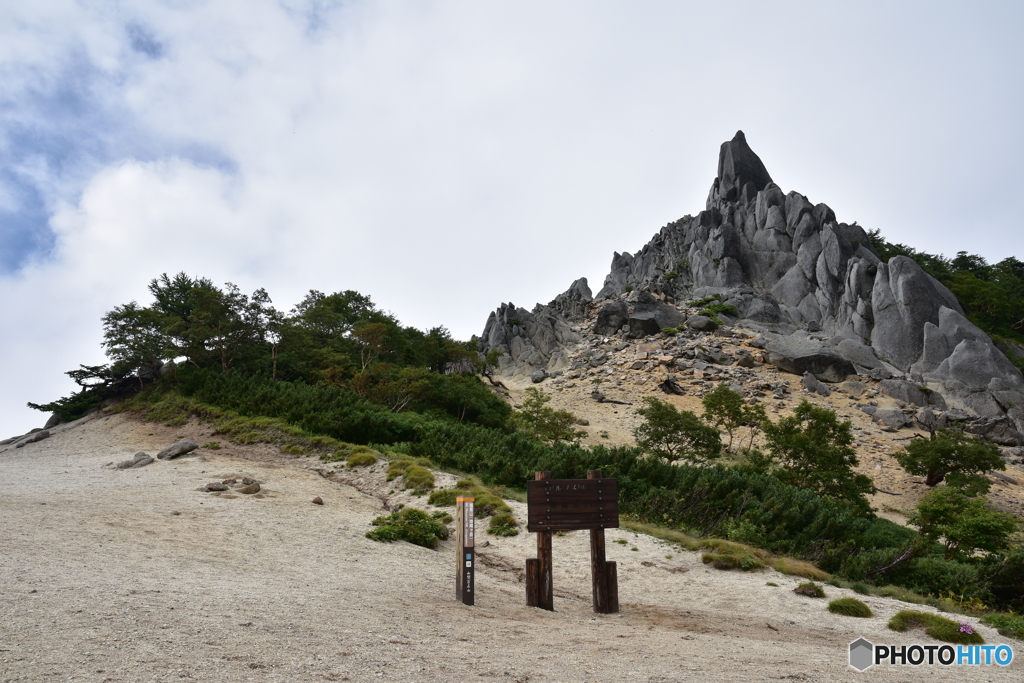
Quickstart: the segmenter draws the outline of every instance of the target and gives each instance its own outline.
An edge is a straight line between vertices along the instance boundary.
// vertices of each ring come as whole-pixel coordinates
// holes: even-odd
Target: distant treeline
[[[369,406],[368,411],[442,413],[456,419],[501,427],[512,410],[474,376],[484,365],[472,342],[456,342],[441,325],[425,332],[402,325],[393,315],[380,311],[369,297],[351,290],[328,294],[313,290],[287,315],[276,309],[263,288],[248,296],[230,283],[219,289],[209,279],[179,274],[172,277],[163,274],[148,285],[154,300],[148,307],[132,302],[116,307],[103,317],[103,346],[111,363],[99,366],[83,366],[68,373],[83,389],[77,394],[34,408],[55,412],[66,420],[78,417],[106,399],[125,396],[162,377],[179,384],[187,379],[186,391],[204,386],[226,405],[232,400],[215,389],[217,375],[247,378],[262,388],[251,390],[273,405],[277,382],[304,386],[301,404],[292,406],[289,415],[315,412],[313,407],[340,402]],[[184,366],[202,372],[184,377]],[[299,398],[293,392],[287,400]]]

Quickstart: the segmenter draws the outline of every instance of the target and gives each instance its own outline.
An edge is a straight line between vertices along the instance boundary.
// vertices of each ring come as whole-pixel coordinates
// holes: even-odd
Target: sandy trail
[[[824,602],[791,593],[798,580],[769,571],[751,574],[706,570],[698,553],[682,552],[658,540],[620,530],[608,532],[608,558],[619,563],[621,614],[596,616],[590,609],[588,535],[581,531],[554,538],[556,613],[524,607],[523,561],[535,553],[533,535],[493,539],[480,552],[476,608],[454,602],[452,542],[435,552],[404,543],[382,544],[364,538],[371,519],[383,511],[378,490],[372,496],[318,475],[321,463],[281,456],[265,446],[235,447],[121,472],[102,467],[131,457],[137,450],[155,451],[183,435],[204,443],[210,434],[198,425],[170,428],[114,414],[59,427],[49,440],[0,451],[0,681],[444,681],[467,680],[538,681],[838,681],[932,679],[1022,680],[1024,647],[980,626],[986,642],[1014,644],[1018,659],[1008,668],[877,667],[862,675],[846,666],[847,644],[861,635],[877,643],[933,642],[920,633],[896,634],[884,628],[888,617],[907,605],[893,600],[865,597],[877,616],[868,620],[829,615]],[[235,472],[263,481],[265,497],[219,498],[195,489]],[[826,586],[830,599],[853,593]],[[517,517],[525,519],[525,506],[515,503]]]

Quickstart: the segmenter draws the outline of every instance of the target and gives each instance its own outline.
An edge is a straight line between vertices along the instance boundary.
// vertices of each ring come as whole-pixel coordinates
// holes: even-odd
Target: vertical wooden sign
[[[456,599],[467,605],[474,605],[475,585],[474,569],[475,565],[475,526],[474,497],[456,497],[456,550],[457,554],[456,589]]]

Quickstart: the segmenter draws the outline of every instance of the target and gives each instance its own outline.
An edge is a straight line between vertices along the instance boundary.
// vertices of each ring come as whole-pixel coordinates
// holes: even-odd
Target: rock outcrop
[[[791,373],[812,373],[818,381],[841,382],[850,374],[909,383],[938,406],[944,405],[989,418],[1006,417],[1017,432],[1024,432],[1024,377],[983,332],[968,321],[954,295],[909,258],[898,256],[883,263],[861,226],[840,222],[827,204],[816,204],[797,192],[786,193],[773,182],[760,158],[751,150],[741,131],[719,151],[718,172],[703,211],[666,225],[638,253],[614,253],[610,272],[592,303],[576,281],[569,291],[531,313],[506,305],[490,316],[480,348],[500,348],[510,354],[501,369],[526,374],[539,369],[550,372],[564,366],[563,340],[577,337],[566,320],[586,305],[600,306],[594,333],[637,338],[683,324],[673,304],[715,296],[720,303],[734,307],[741,326],[763,333],[768,361]],[[901,401],[918,405],[922,396],[908,391]],[[509,325],[509,318],[519,318],[520,325]]]

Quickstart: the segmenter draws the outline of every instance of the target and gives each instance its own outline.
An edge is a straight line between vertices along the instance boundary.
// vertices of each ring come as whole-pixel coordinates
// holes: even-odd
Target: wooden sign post
[[[553,600],[551,570],[551,541],[553,532],[586,529],[591,531],[591,562],[594,612],[599,613],[619,612],[616,563],[605,560],[604,528],[618,528],[617,480],[603,479],[601,471],[588,471],[588,478],[584,480],[550,480],[550,472],[536,472],[534,480],[527,483],[528,513],[527,531],[537,533],[538,558],[526,560],[526,581],[527,605],[553,611]]]
[[[474,577],[475,555],[475,520],[474,505],[475,497],[456,497],[456,516],[455,520],[456,534],[457,569],[456,574],[456,599],[467,605],[474,605],[475,583]]]

